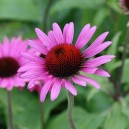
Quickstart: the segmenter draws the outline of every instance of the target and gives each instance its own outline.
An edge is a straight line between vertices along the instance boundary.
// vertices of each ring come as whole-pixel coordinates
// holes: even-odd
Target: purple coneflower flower
[[[95,75],[110,77],[109,73],[99,68],[101,65],[111,61],[112,58],[114,58],[114,55],[105,55],[90,59],[89,59],[102,51],[108,47],[112,42],[110,41],[103,42],[108,34],[108,32],[106,32],[100,35],[88,48],[83,51],[81,50],[89,41],[95,32],[96,31],[96,27],[90,27],[90,24],[85,25],[85,26],[82,30],[75,44],[73,44],[74,30],[74,25],[71,21],[70,23],[65,25],[63,32],[60,28],[57,23],[53,23],[53,30],[48,31],[48,36],[43,32],[40,29],[36,28],[35,30],[39,40],[38,42],[33,41],[35,40],[30,40],[30,45],[38,51],[43,55],[43,57],[39,56],[37,56],[27,53],[22,53],[22,56],[26,58],[29,62],[25,65],[19,69],[19,72],[24,72],[21,76],[22,78],[30,80],[29,81],[28,88],[32,88],[34,86],[34,82],[39,80],[43,80],[43,85],[40,94],[40,98],[41,102],[45,102],[44,101],[48,92],[50,92],[51,96],[51,100],[54,101],[58,96],[62,87],[64,87],[75,96],[77,95],[77,91],[73,84],[74,83],[84,86],[88,83],[92,85],[98,89],[100,89],[100,85],[94,80],[84,75],[83,73],[88,74],[97,74]]]
[[[125,13],[128,14],[129,14],[129,0],[118,0],[120,1],[120,5]]]
[[[25,84],[23,80],[24,79],[19,78],[18,74],[17,76],[17,71],[19,68],[19,67],[23,65],[24,62],[25,64],[25,60],[24,58],[20,56],[20,52],[23,52],[27,50],[27,43],[25,41],[23,42],[21,37],[15,38],[11,38],[13,39],[9,42],[8,38],[6,37],[5,36],[3,43],[0,44],[0,88],[7,88],[7,90],[12,90],[13,86],[20,87],[18,86],[23,87]]]

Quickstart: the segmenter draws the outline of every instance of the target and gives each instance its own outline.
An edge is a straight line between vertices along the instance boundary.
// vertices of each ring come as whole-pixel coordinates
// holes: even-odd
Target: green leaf
[[[13,112],[14,124],[15,128],[20,129],[20,128],[31,129],[39,129],[41,128],[40,119],[39,107],[38,106],[39,104],[38,99],[40,98],[37,98],[31,93],[25,90],[20,91],[16,89],[15,89],[11,92],[12,98],[12,106]],[[5,108],[6,119],[7,117],[8,119],[7,103],[7,99],[6,90],[4,90],[0,89],[1,90],[0,99],[3,104],[4,104]],[[35,122],[34,123],[34,124],[31,123]]]
[[[40,9],[40,5],[42,3],[40,3],[36,0],[0,0],[0,18],[1,20],[5,19],[18,20],[31,21],[38,22],[42,20],[42,14]]]
[[[109,7],[116,11],[117,13],[121,13],[121,9],[120,9],[118,0],[108,0],[107,2]]]
[[[96,25],[98,27],[101,25],[104,20],[109,14],[109,10],[106,8],[100,8],[97,12],[95,16],[93,21],[93,25]]]
[[[77,129],[98,129],[103,121],[104,116],[103,115],[93,114],[88,114],[87,112],[80,108],[75,107],[74,109],[73,116],[75,125]],[[52,118],[50,122],[49,121],[47,128],[45,129],[54,129],[52,128],[61,129],[59,128],[64,129],[70,129],[69,124],[67,118],[67,113],[66,111],[64,112],[63,113],[59,115],[54,118]]]
[[[105,129],[126,129],[128,126],[128,120],[125,114],[122,113],[122,107],[119,103],[115,103],[109,112],[105,121],[104,128]]]
[[[117,49],[119,41],[121,34],[121,32],[117,32],[113,38],[112,41],[112,43],[108,50],[106,54],[112,55],[110,54],[115,55],[117,54]],[[115,59],[117,58],[114,58],[110,63],[106,64],[105,65],[106,69],[111,72],[115,69],[119,67],[121,65],[121,61],[116,61]]]
[[[117,32],[113,38],[112,41],[112,43],[108,50],[106,54],[114,54],[115,55],[116,54],[119,41],[120,37],[122,33],[121,32]]]
[[[61,1],[57,1],[53,6],[51,10],[51,12],[52,14],[56,12],[59,12],[63,10],[66,10],[74,8],[78,8],[85,9],[86,8],[95,9],[104,3],[104,0],[98,0],[100,1],[92,0],[59,0]]]
[[[129,71],[129,59],[126,59],[124,68],[123,72],[122,81],[123,83],[127,82],[125,83],[129,82],[129,77],[128,79]]]

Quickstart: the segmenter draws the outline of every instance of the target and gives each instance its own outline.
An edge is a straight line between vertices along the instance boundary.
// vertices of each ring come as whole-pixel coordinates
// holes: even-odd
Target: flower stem
[[[11,93],[10,91],[7,91],[7,95],[8,109],[8,113],[9,117],[8,115],[9,119],[9,126],[8,124],[9,128],[10,129],[14,129],[13,123],[13,119],[12,106]]]
[[[47,3],[44,15],[43,20],[43,30],[46,34],[47,30],[47,22],[48,16],[50,9],[52,1],[53,0],[48,0],[48,3]]]
[[[127,26],[127,30],[124,42],[123,43],[124,47],[123,45],[124,48],[122,56],[122,62],[120,67],[119,70],[117,81],[117,88],[116,86],[117,90],[116,88],[117,95],[120,95],[121,93],[121,84],[123,72],[126,58],[128,48],[129,40],[129,26]]]
[[[68,104],[68,119],[71,129],[76,129],[73,121],[72,114],[73,109],[74,105],[74,96],[69,92],[67,92]]]
[[[40,98],[39,100],[39,107],[40,113],[41,125],[41,129],[45,129],[44,116],[44,112],[42,107],[42,103],[40,102]]]

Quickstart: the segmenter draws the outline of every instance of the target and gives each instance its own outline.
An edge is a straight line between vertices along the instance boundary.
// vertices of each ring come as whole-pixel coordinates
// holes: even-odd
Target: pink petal
[[[101,69],[97,69],[99,70],[96,70],[95,74],[101,76],[110,77],[110,74],[106,71]]]
[[[74,34],[74,26],[73,22],[70,22],[68,26],[67,33],[66,32],[66,37],[64,37],[66,42],[66,43],[71,44],[73,40]]]
[[[79,35],[77,40],[76,43],[77,45],[80,41],[80,40],[86,36],[90,28],[90,24],[86,24],[83,28]]]
[[[82,48],[87,44],[95,32],[96,30],[96,26],[95,26],[90,29],[89,30],[85,36],[85,37],[80,39],[76,45],[77,47],[81,49]]]
[[[46,55],[48,52],[48,50],[44,47],[42,43],[38,41],[28,40],[29,41],[29,45],[37,50],[41,53]]]
[[[85,51],[87,53],[89,53],[91,51],[103,42],[107,36],[109,32],[106,32],[102,34],[88,47]]]
[[[2,51],[4,56],[8,56],[9,54],[10,49],[8,48],[10,47],[8,38],[6,37],[4,37],[4,41],[2,42],[4,42],[2,47]]]
[[[88,74],[92,74],[96,72],[95,71],[99,68],[83,68],[80,70]]]
[[[84,52],[84,54],[85,58],[89,58],[99,53],[108,47],[112,42],[110,41],[108,41],[104,43],[95,48],[90,51],[88,52],[90,53]]]
[[[40,70],[35,69],[37,70],[34,69],[32,70],[30,70],[26,72],[21,75],[21,78],[28,78],[33,79],[41,75],[42,75],[42,71],[39,69]]]
[[[90,78],[84,76],[80,74],[78,76],[83,80],[84,80],[88,83],[92,85],[98,89],[100,89],[100,85],[94,80]]]
[[[66,37],[69,26],[69,24],[66,24],[64,27],[63,31],[64,43],[66,43]]]
[[[112,55],[103,55],[105,56],[101,56],[90,60],[87,60],[84,64],[85,67],[91,67],[89,68],[93,67],[96,67],[108,62],[110,62],[112,58],[116,57]]]
[[[59,95],[61,88],[61,80],[60,82],[57,78],[55,81],[55,82],[52,87],[51,92],[51,101],[54,101]]]
[[[76,89],[67,78],[65,81],[65,88],[75,96],[77,95],[77,90]]]
[[[35,55],[32,55],[28,53],[22,52],[21,55],[25,58],[33,62],[37,62],[43,64],[44,64],[44,59]]]
[[[45,99],[47,94],[48,93],[51,86],[53,82],[52,80],[47,80],[49,81],[46,81],[41,90],[40,95],[40,101],[43,102],[44,102]]]
[[[55,38],[54,33],[53,31],[49,31],[48,34],[48,36],[51,42],[52,47],[57,45],[57,42]]]
[[[28,83],[28,87],[27,85],[28,89],[29,89],[33,88],[35,84],[34,85],[34,80],[32,80]]]
[[[73,82],[77,84],[82,86],[86,86],[86,82],[74,76],[73,75],[72,80]]]
[[[51,46],[50,41],[46,34],[41,30],[37,28],[35,30],[38,37],[41,41],[43,44],[44,45],[49,49],[51,49]]]
[[[24,65],[18,69],[18,72],[24,72],[28,70],[34,69],[38,69],[41,68],[42,69],[43,68],[42,64],[32,63],[30,62]]]
[[[64,40],[62,32],[58,24],[56,23],[54,23],[53,26],[53,30],[55,38],[58,44],[64,43]]]
[[[11,77],[9,80],[8,78],[8,83],[7,87],[6,87],[8,91],[11,91],[13,87],[13,86],[12,82],[13,84],[12,79]]]

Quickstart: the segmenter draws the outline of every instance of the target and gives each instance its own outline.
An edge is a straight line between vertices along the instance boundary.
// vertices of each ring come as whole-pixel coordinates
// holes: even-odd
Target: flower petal
[[[86,77],[83,75],[79,74],[80,75],[78,75],[80,79],[81,77],[81,79],[86,81],[88,83],[94,86],[95,88],[100,89],[100,85],[94,80],[88,77]]]
[[[68,27],[65,39],[66,43],[71,44],[73,40],[74,34],[74,26],[73,22],[70,22],[68,26]]]
[[[101,76],[110,77],[110,74],[106,71],[101,69],[97,69],[99,70],[96,70],[95,74]]]
[[[33,62],[38,62],[42,64],[44,64],[44,59],[35,55],[32,55],[28,53],[22,52],[21,55],[25,58]]]
[[[73,82],[77,84],[82,86],[86,86],[86,81],[84,81],[80,79],[75,76],[73,76],[72,79]]]
[[[41,42],[36,40],[37,41],[31,40],[27,40],[29,41],[29,45],[37,50],[41,53],[46,55],[48,52],[48,51],[43,45]]]
[[[76,89],[67,78],[65,81],[65,88],[75,96],[77,95],[77,90]]]
[[[90,51],[92,51],[94,49],[104,41],[107,36],[109,32],[106,32],[102,34],[88,47],[85,51],[86,53],[90,53]]]
[[[99,53],[105,49],[110,45],[111,45],[112,42],[110,41],[108,41],[104,43],[93,49],[87,53],[88,52],[84,52],[84,54],[85,58],[89,58],[93,56],[94,56]]]
[[[84,67],[90,67],[91,68],[99,66],[103,64],[111,61],[111,59],[115,57],[114,55],[103,55],[105,56],[101,56],[90,60],[88,60],[84,63]]]
[[[42,88],[40,94],[40,101],[43,102],[44,102],[45,99],[47,94],[48,93],[53,81],[52,80],[48,80],[47,83],[46,81]]]
[[[38,37],[43,44],[44,45],[49,49],[51,48],[51,46],[50,41],[46,34],[41,30],[38,28],[35,29],[35,30]]]
[[[82,48],[87,44],[95,32],[96,30],[96,26],[95,26],[90,29],[88,31],[84,38],[81,38],[78,42],[77,44],[76,42],[76,46],[81,49]]]
[[[51,101],[54,101],[59,95],[61,88],[61,80],[60,82],[57,78],[55,81],[55,82],[52,87],[51,92]]]
[[[56,23],[54,23],[53,26],[53,30],[55,38],[58,44],[64,43],[64,40],[62,32],[58,24]]]

